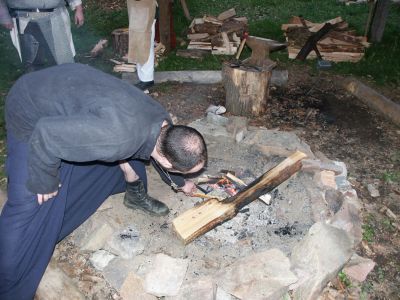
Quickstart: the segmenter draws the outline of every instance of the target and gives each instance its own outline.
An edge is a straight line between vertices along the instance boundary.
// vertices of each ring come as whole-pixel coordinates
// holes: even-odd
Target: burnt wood
[[[186,245],[195,239],[224,222],[236,216],[240,209],[247,205],[259,197],[271,191],[289,178],[301,169],[301,160],[307,156],[299,151],[296,152],[269,171],[254,181],[237,194],[233,196],[220,201],[216,199],[209,199],[203,202],[199,205],[185,212],[173,220],[173,228]]]

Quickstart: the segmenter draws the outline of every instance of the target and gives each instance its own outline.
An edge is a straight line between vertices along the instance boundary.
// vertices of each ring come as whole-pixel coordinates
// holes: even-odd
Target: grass
[[[372,243],[375,239],[375,219],[373,215],[371,214],[370,214],[365,218],[364,223],[362,226],[363,231],[362,236],[363,240],[367,242]]]

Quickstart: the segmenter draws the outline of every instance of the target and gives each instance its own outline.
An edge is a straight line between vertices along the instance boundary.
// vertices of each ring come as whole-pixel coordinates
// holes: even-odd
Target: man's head
[[[191,127],[180,125],[163,126],[158,140],[157,147],[158,152],[163,159],[157,159],[163,167],[172,172],[189,173],[193,173],[198,171],[206,165],[207,161],[207,148],[203,137],[198,131]]]

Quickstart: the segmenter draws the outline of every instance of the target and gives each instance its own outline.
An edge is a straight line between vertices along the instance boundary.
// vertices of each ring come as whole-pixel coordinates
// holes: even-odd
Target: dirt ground
[[[250,120],[251,125],[290,131],[295,131],[297,135],[310,145],[314,153],[320,151],[330,159],[344,161],[348,168],[350,180],[364,206],[363,214],[364,226],[364,241],[357,250],[358,254],[373,259],[377,264],[362,286],[363,293],[373,299],[397,299],[400,294],[400,263],[399,256],[400,242],[398,226],[393,219],[384,214],[384,209],[389,208],[395,215],[400,216],[400,129],[367,107],[362,103],[339,87],[341,77],[325,73],[315,74],[298,65],[289,71],[289,84],[283,88],[272,88],[266,114]],[[205,109],[211,104],[224,105],[225,93],[222,85],[162,84],[151,89],[151,94],[171,112],[178,117],[178,122],[184,124],[204,116]],[[373,199],[367,188],[367,184],[375,184],[381,195]],[[399,98],[398,90],[385,89],[385,95],[395,99]],[[351,290],[351,286],[346,289],[342,284],[340,287],[345,295]]]

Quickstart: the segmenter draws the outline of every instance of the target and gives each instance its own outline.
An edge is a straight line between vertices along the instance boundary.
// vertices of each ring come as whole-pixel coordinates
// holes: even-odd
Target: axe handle
[[[237,53],[236,55],[236,59],[238,60],[244,47],[247,37],[245,35],[241,42]]]

